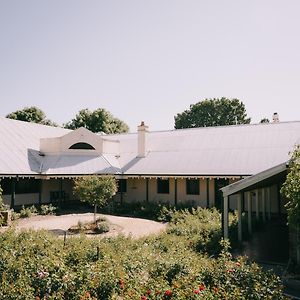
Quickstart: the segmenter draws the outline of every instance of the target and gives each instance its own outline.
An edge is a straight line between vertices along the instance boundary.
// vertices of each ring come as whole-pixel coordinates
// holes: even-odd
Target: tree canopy
[[[64,125],[65,128],[72,129],[76,129],[80,127],[84,127],[91,131],[96,133],[103,132],[108,134],[115,133],[125,133],[129,131],[128,125],[119,119],[114,117],[111,113],[106,110],[102,108],[99,108],[94,111],[90,111],[90,110],[86,108],[79,111],[79,112],[74,119]]]
[[[91,176],[79,177],[74,180],[74,184],[73,193],[78,197],[80,201],[89,203],[89,204],[94,206],[94,221],[96,221],[96,216],[97,206],[101,207],[105,205],[109,199],[111,199],[113,195],[117,192],[117,184],[115,178],[111,176],[100,177],[100,176],[93,175]]]
[[[270,120],[268,118],[265,118],[261,119],[260,123],[262,124],[265,123],[270,123]]]
[[[251,119],[247,117],[245,106],[240,100],[236,99],[230,99],[224,97],[220,98],[206,99],[195,104],[191,104],[189,109],[177,114],[174,118],[175,120],[175,129],[188,128],[203,127],[216,126],[227,125],[242,124],[246,124],[250,123]]]
[[[286,197],[288,201],[286,205],[288,216],[288,221],[289,225],[296,226],[300,226],[300,145],[298,145],[292,154],[289,164],[289,172],[285,181],[281,189],[281,193]]]
[[[45,114],[40,108],[33,106],[29,107],[26,107],[20,110],[18,110],[7,115],[6,114],[6,118],[7,118],[28,122],[37,123],[45,125],[54,126],[58,126],[57,124],[48,119],[47,119]]]

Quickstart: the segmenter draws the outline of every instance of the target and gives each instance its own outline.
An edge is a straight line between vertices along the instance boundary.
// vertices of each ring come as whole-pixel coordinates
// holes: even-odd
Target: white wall
[[[207,201],[207,186],[206,179],[199,179],[200,189],[200,195],[190,195],[186,194],[186,178],[177,178],[177,203],[180,204],[191,202],[198,206],[206,207]],[[133,202],[146,202],[146,179],[142,178],[128,178],[127,181],[127,192],[123,194],[123,201],[128,203]],[[169,194],[163,194],[157,193],[157,180],[154,178],[149,178],[149,190],[148,192],[149,196],[148,201],[154,203],[164,203],[175,204],[175,179],[170,177],[169,182]],[[215,198],[214,182],[213,180],[209,180],[209,206],[212,207],[215,201],[214,196]],[[115,201],[121,201],[120,193],[113,197]]]

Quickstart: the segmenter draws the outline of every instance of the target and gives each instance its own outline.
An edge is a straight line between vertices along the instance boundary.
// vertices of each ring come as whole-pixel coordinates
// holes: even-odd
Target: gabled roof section
[[[220,190],[223,192],[223,196],[227,196],[246,191],[253,190],[253,189],[271,185],[272,183],[276,182],[280,179],[284,178],[287,172],[288,166],[288,162],[287,162],[268,169],[244,179],[224,187]]]
[[[71,131],[69,130],[57,127],[47,126],[39,124],[13,120],[2,117],[0,117],[0,175],[35,175],[40,166],[39,147],[40,138],[47,137],[59,137]]]
[[[289,152],[293,150],[295,145],[300,142],[300,121],[288,122],[262,124],[257,124],[226,126],[210,127],[154,132],[148,132],[147,150],[147,154],[145,158],[137,159],[137,134],[117,135],[120,142],[120,161],[124,173],[130,175],[147,175],[151,174],[155,175],[197,175],[210,177],[213,176],[249,176],[255,174],[279,164],[284,163],[289,159]],[[107,138],[112,138],[116,136],[107,136]]]
[[[90,145],[90,148],[94,148],[95,152],[96,152],[100,155],[103,149],[103,140],[101,136],[94,133],[83,127],[82,127],[70,132],[67,132],[64,136],[54,137],[49,137],[41,138],[40,143],[40,151],[44,154],[57,154],[67,152],[74,153],[79,152],[75,150],[88,150],[86,149],[72,149],[72,146],[80,143]],[[86,155],[89,153],[85,151]]]
[[[146,153],[145,157],[137,157],[138,133],[107,135],[95,134],[83,128],[73,131],[61,128],[0,118],[0,175],[32,175],[39,174],[55,176],[55,174],[90,174],[94,173],[103,174],[123,174],[129,176],[149,175],[160,176],[166,175],[183,176],[193,175],[206,177],[231,176],[250,176],[284,163],[289,160],[289,154],[300,141],[300,122],[287,122],[263,124],[212,127],[152,132],[147,133]],[[49,151],[44,157],[40,151],[40,140],[53,141],[54,145],[58,139],[61,143],[63,151]],[[84,142],[91,144],[96,150],[87,150],[69,149],[73,143]]]

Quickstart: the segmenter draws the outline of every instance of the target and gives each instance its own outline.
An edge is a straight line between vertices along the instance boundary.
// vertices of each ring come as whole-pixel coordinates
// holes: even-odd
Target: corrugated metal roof
[[[33,123],[18,121],[0,117],[0,174],[21,174],[32,175],[36,174],[40,164],[40,160],[38,156],[40,138],[47,137],[57,137],[65,134],[70,131],[68,130],[56,127],[47,126]]]
[[[293,150],[295,144],[300,143],[300,122],[286,122],[265,124],[226,126],[153,132],[148,132],[147,153],[146,158],[137,158],[137,133],[112,135],[105,135],[105,139],[120,140],[120,153],[96,156],[90,155],[53,155],[39,156],[39,139],[62,136],[70,130],[0,118],[0,174],[37,174],[41,172],[46,175],[89,174],[93,173],[106,174],[151,175],[179,175],[220,176],[233,175],[240,176],[251,175],[285,162],[289,159],[289,152]]]

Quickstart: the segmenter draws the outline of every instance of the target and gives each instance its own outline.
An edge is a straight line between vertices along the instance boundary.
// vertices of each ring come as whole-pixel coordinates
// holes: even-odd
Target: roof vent
[[[273,123],[279,123],[279,116],[277,112],[276,111],[273,115]]]

